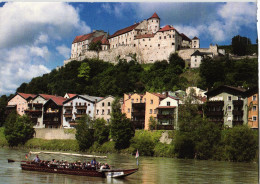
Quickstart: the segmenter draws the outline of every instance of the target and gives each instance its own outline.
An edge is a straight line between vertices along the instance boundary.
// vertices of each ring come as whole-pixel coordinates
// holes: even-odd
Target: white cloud
[[[0,76],[2,80],[0,82],[0,94],[5,94],[14,93],[17,87],[19,87],[21,83],[30,81],[34,77],[50,72],[50,70],[46,65],[51,65],[50,58],[53,58],[57,50],[62,55],[68,59],[68,48],[64,45],[57,47],[58,44],[72,35],[77,34],[84,34],[91,31],[90,27],[86,25],[86,23],[80,20],[79,10],[67,3],[61,2],[6,2],[0,9]]]
[[[27,47],[21,47],[9,49],[0,49],[0,52],[3,53],[0,57],[0,63],[1,61],[0,70],[0,75],[2,80],[0,82],[0,94],[6,94],[11,92],[13,93],[17,87],[19,87],[20,84],[24,82],[28,82],[31,78],[42,75],[42,74],[50,72],[51,71],[47,67],[42,64],[34,64],[33,60],[36,60],[40,58],[44,63],[45,59],[45,54],[48,54],[46,48],[41,48],[31,47],[25,46]]]
[[[56,49],[59,53],[61,55],[65,58],[67,58],[65,59],[69,58],[71,52],[70,48],[66,47],[65,45],[61,45],[61,46],[56,47]]]
[[[47,35],[52,39],[60,39],[65,36],[72,33],[76,30],[79,30],[79,32],[84,33],[90,32],[90,28],[81,20],[77,11],[74,7],[66,3],[52,2],[38,2],[34,3],[28,2],[9,2],[3,5],[0,9],[0,18],[1,22],[0,35],[0,48],[10,47],[20,45],[27,44],[31,44],[38,40],[44,41],[43,35]]]

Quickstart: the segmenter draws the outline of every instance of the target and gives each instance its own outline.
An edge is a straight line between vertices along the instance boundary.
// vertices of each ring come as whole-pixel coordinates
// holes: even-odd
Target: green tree
[[[98,42],[91,42],[89,45],[89,50],[99,51],[103,48],[101,48],[101,43],[102,45],[101,41],[96,41]]]
[[[157,126],[158,122],[156,120],[153,116],[150,116],[149,121],[149,129],[152,130],[157,130]]]
[[[249,49],[249,45],[251,45],[251,40],[249,38],[240,36],[241,35],[237,35],[232,38],[232,49],[233,53],[239,56],[243,56],[251,53],[248,52],[250,51]]]
[[[94,141],[94,136],[93,121],[92,121],[90,116],[86,115],[84,115],[84,116],[80,118],[81,119],[76,122],[78,123],[76,127],[76,134],[75,136],[77,141],[79,145],[79,149],[82,151],[84,151],[88,149],[93,145]]]
[[[253,160],[255,158],[258,147],[257,138],[254,134],[253,130],[246,126],[236,126],[229,130],[228,131],[225,139],[226,151],[229,160],[234,161],[242,162],[244,161],[248,162]]]
[[[0,98],[0,127],[3,126],[3,125],[5,121],[6,113],[5,115],[6,108],[8,101],[8,97],[6,95],[2,95]]]
[[[94,137],[95,141],[99,143],[100,145],[107,141],[108,141],[109,133],[109,126],[106,125],[106,121],[102,118],[103,119],[97,118],[99,119],[94,120]]]
[[[123,149],[129,147],[131,138],[133,137],[135,133],[132,123],[131,123],[130,119],[127,118],[125,114],[122,114],[121,109],[120,103],[119,102],[119,98],[116,98],[112,104],[111,123],[111,131],[110,129],[111,136],[113,140],[115,143],[115,148],[118,149]]]
[[[79,71],[78,76],[78,77],[83,78],[87,81],[88,81],[90,72],[90,67],[88,63],[86,62],[82,62],[82,63],[78,69],[78,73]]]
[[[32,138],[35,132],[33,126],[33,125],[29,117],[25,115],[21,116],[18,116],[14,110],[8,117],[5,125],[5,129],[4,133],[10,147],[16,146],[20,144],[22,144],[22,145],[26,143],[26,141]]]

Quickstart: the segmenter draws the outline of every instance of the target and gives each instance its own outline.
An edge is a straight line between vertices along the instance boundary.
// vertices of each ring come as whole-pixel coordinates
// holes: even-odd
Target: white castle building
[[[136,23],[130,26],[117,31],[113,34],[109,35],[102,30],[95,30],[91,33],[84,35],[76,36],[72,44],[71,51],[71,55],[70,59],[64,61],[64,65],[73,60],[82,60],[86,58],[98,58],[108,62],[116,63],[120,59],[126,59],[127,61],[131,60],[133,55],[136,54],[137,61],[141,63],[153,63],[158,60],[168,60],[170,54],[182,50],[180,56],[186,60],[190,61],[192,55],[196,50],[200,50],[200,41],[196,36],[192,40],[183,33],[180,34],[173,26],[167,25],[161,28],[160,25],[160,18],[155,12],[151,17],[138,23]],[[101,49],[98,51],[89,50],[90,43],[97,43],[99,40],[101,43]],[[217,45],[214,49],[209,48],[206,52],[211,52],[215,55],[218,55]]]

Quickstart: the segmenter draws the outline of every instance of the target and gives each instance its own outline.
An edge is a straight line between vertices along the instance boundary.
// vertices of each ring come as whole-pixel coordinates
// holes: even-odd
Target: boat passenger
[[[36,156],[33,161],[33,162],[38,163],[40,162],[40,159],[38,155],[36,155]]]
[[[92,166],[96,166],[97,164],[96,159],[95,161],[95,157],[91,162],[91,163]]]

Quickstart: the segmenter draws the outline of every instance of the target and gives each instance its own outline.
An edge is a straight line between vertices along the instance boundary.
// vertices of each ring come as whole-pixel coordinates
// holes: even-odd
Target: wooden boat
[[[118,178],[122,178],[126,176],[130,175],[138,171],[138,168],[132,169],[106,169],[102,170],[94,168],[85,169],[79,168],[81,167],[71,169],[71,168],[62,167],[54,166],[50,166],[32,162],[28,162],[24,163],[21,163],[21,166],[22,170],[35,171],[53,173],[65,174],[74,175],[84,176],[99,177],[105,177]]]

